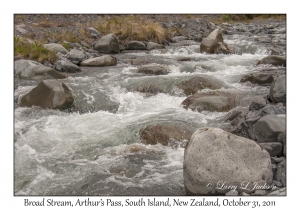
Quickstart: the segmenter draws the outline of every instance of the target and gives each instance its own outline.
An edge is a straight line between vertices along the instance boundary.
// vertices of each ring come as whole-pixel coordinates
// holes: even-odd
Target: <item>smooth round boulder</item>
[[[104,55],[99,57],[93,58],[92,58],[85,60],[79,64],[82,66],[110,66],[117,65],[117,60],[116,58],[109,55]]]
[[[34,88],[27,94],[22,97],[21,99],[20,106],[23,107],[27,107],[38,106],[47,109],[61,109],[61,110],[69,108],[73,103],[74,100],[70,90],[69,89],[64,83],[54,80],[43,80]]]
[[[209,111],[224,112],[228,111],[238,105],[240,100],[241,100],[241,96],[233,93],[222,91],[211,91],[207,92],[203,92],[197,93],[185,99],[181,104],[183,108],[187,109],[189,108],[193,110],[194,111],[195,110],[199,112],[204,111]]]
[[[270,97],[272,101],[272,102],[277,103],[282,102],[286,102],[286,75],[280,75],[272,84],[270,90]]]
[[[139,68],[138,69],[137,73],[142,73],[152,75],[165,75],[169,73],[169,69],[167,67],[156,65],[152,65],[148,66],[144,66]]]
[[[116,36],[113,34],[108,34],[104,36],[101,39],[96,42],[94,46],[94,50],[96,50],[101,53],[119,53],[120,50],[119,43]]]
[[[52,43],[48,44],[44,44],[43,47],[47,49],[56,53],[61,52],[59,53],[65,54],[69,53],[68,52],[62,45],[55,43]]]
[[[285,115],[280,116],[274,115],[270,114],[272,115],[267,115],[261,118],[253,125],[253,129],[256,139],[259,143],[270,142],[278,142],[282,143],[283,139],[283,136],[287,135],[286,134],[286,119]]]
[[[134,41],[136,40],[128,42],[126,48],[124,49],[129,50],[145,50],[147,49],[145,44],[141,41]]]
[[[228,192],[233,190],[233,188],[240,193],[245,192],[251,194],[254,190],[254,184],[257,183],[260,185],[271,185],[273,180],[272,166],[269,153],[258,144],[255,142],[249,139],[235,135],[218,128],[204,127],[195,131],[185,149],[184,153],[183,172],[184,184],[187,195],[197,195],[201,196],[214,195],[224,195]]]
[[[265,64],[269,64],[277,66],[286,66],[286,57],[284,56],[272,55],[270,55],[258,61],[256,65]]]
[[[164,48],[163,47],[163,46],[153,42],[148,42],[147,46],[147,50],[160,49]]]

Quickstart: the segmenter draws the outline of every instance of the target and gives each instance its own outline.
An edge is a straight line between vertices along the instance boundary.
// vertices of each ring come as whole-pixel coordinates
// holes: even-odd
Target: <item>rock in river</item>
[[[100,52],[101,53],[119,53],[120,50],[119,43],[116,36],[113,34],[108,34],[104,36],[99,40],[95,43],[94,48],[96,50]]]
[[[255,65],[265,64],[269,64],[277,66],[286,66],[286,57],[284,56],[272,55],[270,55],[266,57],[258,61],[259,62]]]
[[[281,102],[286,102],[286,75],[280,75],[272,84],[270,90],[270,97],[272,101],[272,102],[276,103]]]
[[[109,55],[104,55],[99,57],[93,58],[92,58],[85,60],[79,64],[82,66],[112,66],[117,64],[117,60],[116,58]]]
[[[203,127],[195,131],[185,149],[184,156],[183,171],[185,191],[189,195],[199,195],[203,196],[212,195],[224,195],[232,189],[229,189],[225,186],[237,186],[236,190],[240,193],[242,192],[253,193],[253,183],[256,182],[263,184],[271,185],[273,178],[272,166],[269,153],[258,144],[255,142],[249,139],[237,136],[218,128]],[[245,189],[242,189],[243,185]]]
[[[76,65],[68,61],[62,60],[60,60],[54,63],[54,68],[59,71],[72,73],[79,72],[82,70]]]
[[[169,69],[167,67],[156,65],[150,65],[146,66],[143,66],[139,68],[138,69],[137,73],[141,73],[153,75],[165,75],[169,73]]]
[[[73,97],[69,89],[65,84],[55,80],[43,80],[34,88],[27,94],[22,97],[21,99],[20,106],[22,107],[26,107],[39,106],[43,108],[56,109],[66,109],[70,107],[73,103]]]

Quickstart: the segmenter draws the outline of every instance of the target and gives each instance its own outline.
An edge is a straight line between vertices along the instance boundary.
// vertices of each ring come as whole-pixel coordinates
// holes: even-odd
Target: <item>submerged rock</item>
[[[161,144],[167,147],[170,143],[174,144],[173,140],[177,141],[190,140],[192,133],[191,131],[185,128],[177,126],[171,125],[149,125],[145,128],[140,130],[140,139],[141,137],[143,143],[148,144],[152,144],[152,145],[160,143]],[[182,145],[185,145],[186,141],[185,143]]]
[[[27,94],[22,97],[21,99],[20,106],[22,107],[26,107],[39,106],[43,108],[54,109],[66,109],[70,107],[73,103],[74,100],[70,90],[69,89],[64,83],[58,81],[52,80],[43,80],[34,88]]]
[[[137,73],[141,73],[153,75],[164,75],[168,74],[170,70],[167,67],[155,65],[148,65],[150,66],[145,66],[138,68],[138,69]]]
[[[272,55],[270,55],[266,57],[258,61],[259,62],[255,65],[265,64],[269,64],[277,66],[286,66],[286,57],[284,56]]]
[[[188,144],[185,149],[184,156],[183,171],[185,191],[189,195],[198,195],[202,196],[211,195],[224,195],[232,189],[222,188],[222,183],[226,181],[226,186],[237,186],[236,191],[251,193],[253,192],[253,183],[258,182],[263,184],[265,183],[271,186],[273,179],[272,164],[271,163],[269,153],[252,140],[237,136],[218,128],[214,128],[204,127],[205,128],[200,128],[194,132]],[[241,188],[247,184],[249,184],[245,190]]]

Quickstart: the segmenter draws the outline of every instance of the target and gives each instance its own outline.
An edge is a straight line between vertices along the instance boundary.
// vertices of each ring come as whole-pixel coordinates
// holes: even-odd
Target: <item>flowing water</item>
[[[267,95],[269,87],[257,86],[247,83],[238,83],[242,76],[259,70],[255,65],[258,60],[269,54],[265,46],[255,43],[252,38],[239,36],[225,37],[225,42],[236,47],[238,54],[230,55],[208,55],[199,53],[199,43],[181,47],[175,46],[170,46],[165,50],[156,50],[148,52],[137,52],[116,55],[120,61],[117,66],[105,67],[84,67],[81,74],[70,74],[67,79],[62,80],[71,90],[73,94],[76,108],[73,112],[41,109],[37,107],[29,108],[22,108],[17,105],[18,100],[36,86],[37,81],[15,80],[15,117],[14,136],[15,145],[14,166],[15,178],[14,191],[16,195],[184,195],[183,172],[183,148],[173,148],[160,145],[148,145],[142,144],[139,135],[139,130],[149,125],[161,124],[165,123],[188,127],[193,131],[200,127],[207,126],[220,127],[222,117],[227,113],[205,111],[201,113],[183,109],[180,104],[186,97],[174,84],[197,75],[213,76],[224,82],[229,89],[249,95]],[[138,68],[122,61],[131,58],[144,58],[158,64],[168,66],[171,71],[168,75],[147,76],[136,73]],[[135,91],[136,87],[153,80],[162,87],[164,91],[148,98],[144,93]],[[183,57],[188,57],[192,61],[177,61]]]

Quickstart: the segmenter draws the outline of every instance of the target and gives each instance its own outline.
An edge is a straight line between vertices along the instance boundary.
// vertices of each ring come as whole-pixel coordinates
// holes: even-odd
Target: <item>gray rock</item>
[[[268,151],[271,157],[278,156],[282,156],[282,150],[283,146],[282,143],[276,142],[269,142],[267,143],[260,143],[261,146]]]
[[[98,37],[99,36],[99,32],[94,28],[92,27],[88,27],[90,28],[87,28],[88,33],[93,37]]]
[[[15,73],[19,79],[25,79],[41,80],[48,79],[62,79],[67,78],[67,75],[61,73],[52,68],[45,66],[40,63],[34,61],[28,60],[19,60],[15,61]]]
[[[274,115],[275,113],[275,115],[282,114],[286,114],[286,107],[278,105],[279,104],[275,105],[268,104],[266,107],[262,108],[260,115],[262,117],[268,115],[272,115],[270,114]]]
[[[224,195],[227,196],[238,196],[238,191],[234,191],[232,190],[228,192]]]
[[[215,46],[213,50],[213,53],[216,54],[230,54],[234,53],[234,49],[228,46],[226,43],[222,42],[218,42]]]
[[[270,142],[279,142],[280,140],[280,135],[285,135],[286,131],[286,118],[284,117],[279,117],[276,115],[266,115],[260,119],[254,124],[253,128],[256,138],[259,143]]]
[[[258,61],[259,62],[255,65],[265,64],[269,64],[277,66],[286,66],[286,57],[284,56],[272,55],[270,55],[266,57]]]
[[[86,59],[86,55],[81,51],[79,50],[73,49],[68,53],[67,58],[69,60],[73,63],[75,64],[79,64],[84,60]]]
[[[138,69],[137,73],[141,73],[153,75],[164,75],[168,74],[170,70],[167,67],[154,65],[149,65],[151,66],[145,66],[138,68]]]
[[[145,82],[139,85],[136,89],[136,91],[144,93],[150,93],[156,95],[154,94],[161,93],[166,93],[165,87],[161,86],[163,85],[158,84],[154,81],[148,81],[150,82]]]
[[[104,55],[99,57],[93,58],[92,58],[85,60],[79,64],[82,66],[110,66],[117,65],[117,59],[114,57],[108,55]]]
[[[282,183],[275,180],[273,180],[273,185],[277,187],[282,187],[283,186]]]
[[[213,53],[214,49],[218,42],[223,42],[223,39],[222,34],[220,29],[216,29],[211,33],[210,33],[208,37],[203,39],[200,46],[200,52],[202,53],[204,52],[209,53]]]
[[[16,31],[20,33],[21,34],[27,34],[28,33],[27,30],[26,30],[22,28],[16,28]]]
[[[145,128],[140,130],[140,139],[141,137],[143,143],[148,144],[152,144],[152,145],[160,143],[161,144],[167,147],[170,143],[170,141],[177,141],[190,140],[192,133],[191,131],[186,128],[172,125],[149,125]]]
[[[147,49],[145,44],[141,41],[134,41],[136,40],[128,42],[126,48],[124,49],[129,50],[145,50]]]
[[[265,195],[268,196],[286,196],[286,187],[282,188],[278,188],[275,190]]]
[[[272,102],[276,103],[281,102],[286,102],[286,76],[284,75],[280,75],[272,84],[270,90],[270,97],[272,101]]]
[[[256,182],[271,184],[273,179],[272,166],[270,161],[270,157],[267,151],[261,148],[258,144],[251,140],[234,135],[221,129],[205,127],[204,128],[200,128],[194,132],[185,150],[184,155],[183,170],[184,184],[187,195],[199,195],[203,196],[210,195],[223,195],[233,189],[223,188],[222,183],[226,181],[225,186],[237,186],[236,191],[251,193],[253,192],[253,183]],[[244,183],[246,179],[248,183]]]
[[[283,161],[277,164],[277,169],[274,175],[274,179],[277,181],[281,182],[284,187],[286,186],[286,160],[284,159]]]
[[[148,42],[147,46],[147,50],[160,49],[161,49],[163,48],[164,47],[156,43],[152,42]]]
[[[270,85],[274,80],[274,78],[272,74],[262,73],[252,73],[254,74],[246,75],[239,81],[243,83],[248,81],[252,83],[252,84],[265,85]]]
[[[271,162],[275,164],[277,164],[282,162],[286,159],[283,157],[271,157]]]
[[[249,111],[257,110],[261,109],[266,106],[266,103],[265,102],[263,103],[252,102],[250,106],[249,107]]]
[[[73,97],[70,91],[66,85],[65,84],[55,80],[43,80],[34,88],[27,94],[22,97],[21,99],[20,106],[22,107],[26,107],[39,106],[43,108],[56,109],[66,109],[70,107],[73,103]]]
[[[281,54],[279,50],[274,48],[269,48],[269,50],[271,53],[271,55],[280,55]]]
[[[194,94],[202,90],[203,89],[211,89],[215,90],[216,89],[220,89],[223,87],[228,87],[225,83],[212,76],[196,76],[198,77],[193,77],[185,81],[181,82],[176,85],[179,89],[182,89],[187,96]]]
[[[67,72],[71,73],[80,72],[81,70],[78,66],[68,61],[62,60],[60,60],[54,63],[54,68],[59,71],[63,72]]]
[[[186,40],[189,38],[185,36],[174,36],[176,37],[172,37],[171,40],[172,42],[177,43],[181,41]]]
[[[52,43],[48,44],[44,44],[43,47],[47,49],[56,53],[61,52],[59,53],[65,54],[69,53],[68,52],[62,45],[55,43]]]
[[[265,190],[257,190],[251,195],[256,196],[262,196],[266,195],[267,191]]]
[[[94,48],[96,50],[100,52],[101,53],[119,53],[120,49],[119,47],[119,43],[116,36],[113,34],[107,34],[95,43]]]
[[[266,99],[265,99],[261,96],[256,96],[250,95],[252,96],[247,96],[242,99],[240,103],[240,106],[251,106],[252,103],[256,103],[258,104],[265,105],[266,103]]]
[[[282,28],[276,31],[277,34],[282,34],[286,33],[286,28]]]
[[[203,92],[197,93],[185,99],[181,104],[183,108],[187,109],[189,108],[193,110],[197,110],[198,112],[205,111],[212,111],[223,112],[228,111],[233,108],[236,107],[241,99],[241,96],[237,94],[232,93],[223,91],[211,91],[207,92]]]

